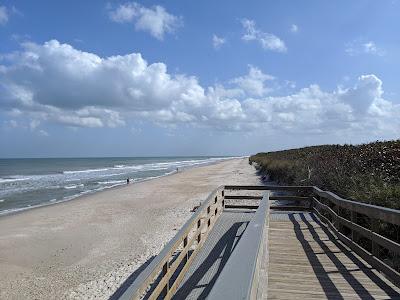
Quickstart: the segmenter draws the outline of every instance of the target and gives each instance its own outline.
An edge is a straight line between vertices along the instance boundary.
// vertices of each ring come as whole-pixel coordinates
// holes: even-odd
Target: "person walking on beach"
[[[127,181],[127,184],[129,184],[130,180],[128,177],[126,181]]]

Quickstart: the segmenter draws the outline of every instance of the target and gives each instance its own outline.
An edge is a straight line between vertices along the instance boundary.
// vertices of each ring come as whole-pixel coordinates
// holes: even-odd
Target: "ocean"
[[[177,168],[183,169],[210,164],[227,159],[231,157],[140,157],[118,158],[54,158],[0,159],[0,215],[70,200],[82,195],[96,192],[121,185],[125,185],[128,177],[132,183],[164,176],[176,172]]]

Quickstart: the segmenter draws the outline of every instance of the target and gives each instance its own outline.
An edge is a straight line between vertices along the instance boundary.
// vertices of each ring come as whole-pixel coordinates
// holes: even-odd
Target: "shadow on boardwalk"
[[[249,222],[237,222],[232,225],[219,239],[215,245],[206,257],[184,282],[172,299],[204,299],[208,296],[216,281],[219,275],[222,271],[229,258],[243,234]]]
[[[323,231],[330,240],[321,239],[313,224],[305,217],[303,213],[295,213],[302,220],[300,221],[293,214],[289,214],[289,219],[293,224],[296,237],[301,244],[309,262],[325,294],[328,299],[344,299],[347,297],[341,294],[340,287],[330,275],[333,273],[339,273],[341,278],[349,284],[359,298],[364,299],[376,299],[370,291],[371,284],[374,284],[387,294],[392,299],[400,299],[399,293],[390,286],[377,275],[373,271],[371,267],[367,265],[349,250],[322,224],[320,220],[316,218],[314,214],[310,214],[312,219]],[[308,232],[313,237],[313,242],[317,243],[329,260],[336,267],[337,271],[328,271],[324,269],[324,265],[312,248],[309,241],[305,238],[304,232]],[[340,254],[344,254],[358,269],[350,269],[344,264],[339,256]],[[327,243],[328,241],[333,243],[341,252],[335,252],[331,251]],[[370,279],[369,286],[365,286],[365,281],[360,280],[360,272]],[[306,225],[306,228],[301,228],[300,223]]]

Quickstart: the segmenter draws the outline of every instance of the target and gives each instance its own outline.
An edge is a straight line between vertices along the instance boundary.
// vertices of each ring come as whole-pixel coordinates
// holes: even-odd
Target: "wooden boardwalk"
[[[126,289],[120,297],[121,300],[146,299],[309,299],[400,299],[400,275],[398,268],[400,245],[398,241],[381,235],[380,226],[384,225],[396,230],[400,230],[400,211],[347,200],[317,187],[275,186],[221,186],[212,192],[175,236]],[[360,238],[370,242],[369,249],[364,243],[358,244]],[[259,190],[263,195],[253,193]]]
[[[184,278],[180,287],[172,299],[204,299],[208,296],[216,281],[243,234],[247,226],[254,214],[254,210],[226,209],[220,216],[203,246],[201,250],[194,260]]]
[[[269,251],[268,284],[268,299],[396,299],[400,299],[400,290],[387,280],[378,272],[338,240],[331,232],[326,229],[312,213],[295,212],[291,213],[277,211],[270,214],[268,247]]]

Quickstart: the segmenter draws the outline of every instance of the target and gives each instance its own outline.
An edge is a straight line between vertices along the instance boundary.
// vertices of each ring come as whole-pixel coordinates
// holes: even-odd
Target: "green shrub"
[[[268,174],[271,179],[279,183],[293,185],[316,185],[323,189],[329,190],[345,198],[397,209],[400,209],[400,139],[395,141],[377,142],[359,145],[327,145],[308,147],[275,152],[259,153],[249,158],[249,163],[257,163],[261,173]]]

